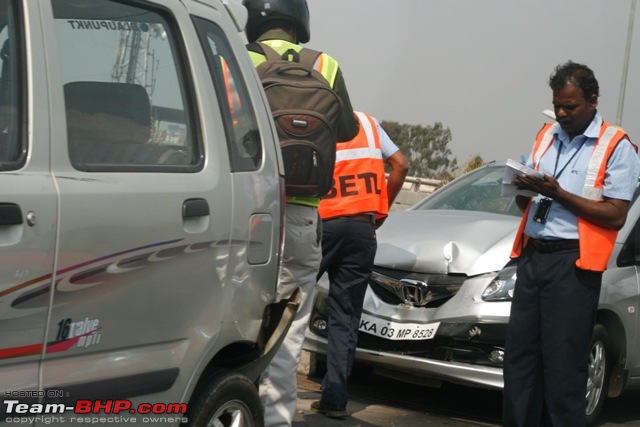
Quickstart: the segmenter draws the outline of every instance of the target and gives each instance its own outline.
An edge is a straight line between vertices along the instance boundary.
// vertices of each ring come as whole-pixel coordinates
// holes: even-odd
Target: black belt
[[[579,249],[579,240],[542,240],[530,238],[529,240],[537,251],[543,253],[550,253],[569,250],[574,250]]]
[[[355,215],[348,215],[337,217],[332,218],[325,220],[328,221],[338,219],[344,219],[358,221],[362,222],[375,223],[375,216],[372,214],[357,214]]]

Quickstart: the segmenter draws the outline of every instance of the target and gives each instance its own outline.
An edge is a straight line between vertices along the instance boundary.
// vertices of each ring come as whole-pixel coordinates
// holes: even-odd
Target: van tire
[[[185,427],[204,427],[212,424],[216,421],[215,425],[229,427],[233,425],[239,425],[246,427],[263,427],[264,425],[262,405],[255,385],[245,376],[229,371],[219,371],[209,378],[207,382],[197,389],[196,394],[189,406],[187,413],[188,422],[181,424]]]
[[[610,348],[608,334],[605,327],[601,324],[596,324],[593,330],[588,368],[588,376],[586,397],[587,401],[586,415],[587,421],[587,426],[595,426],[598,417],[607,396],[610,372]]]

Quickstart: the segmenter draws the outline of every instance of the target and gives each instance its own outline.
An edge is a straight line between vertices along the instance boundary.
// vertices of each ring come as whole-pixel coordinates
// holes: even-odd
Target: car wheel
[[[189,427],[264,427],[262,405],[256,387],[247,377],[230,371],[221,371],[212,376],[200,390],[195,398],[189,406],[187,414],[188,422],[182,426]]]
[[[604,326],[600,324],[596,324],[593,331],[592,337],[590,357],[588,367],[588,376],[586,398],[587,409],[586,407],[587,426],[594,426],[601,410],[606,397],[609,379],[609,340],[607,332]]]

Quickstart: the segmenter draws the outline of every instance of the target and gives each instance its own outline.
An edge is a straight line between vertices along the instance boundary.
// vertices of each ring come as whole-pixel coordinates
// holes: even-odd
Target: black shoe
[[[321,401],[314,401],[311,405],[311,411],[317,413],[322,414],[328,417],[333,418],[343,418],[349,415],[348,414],[345,407],[339,407],[325,404]]]

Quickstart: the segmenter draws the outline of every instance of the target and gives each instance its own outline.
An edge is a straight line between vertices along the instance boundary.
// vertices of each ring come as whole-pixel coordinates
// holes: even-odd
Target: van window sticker
[[[121,21],[103,20],[90,20],[68,20],[67,21],[73,30],[98,30],[129,31],[149,32],[150,28],[149,24],[145,23]]]

